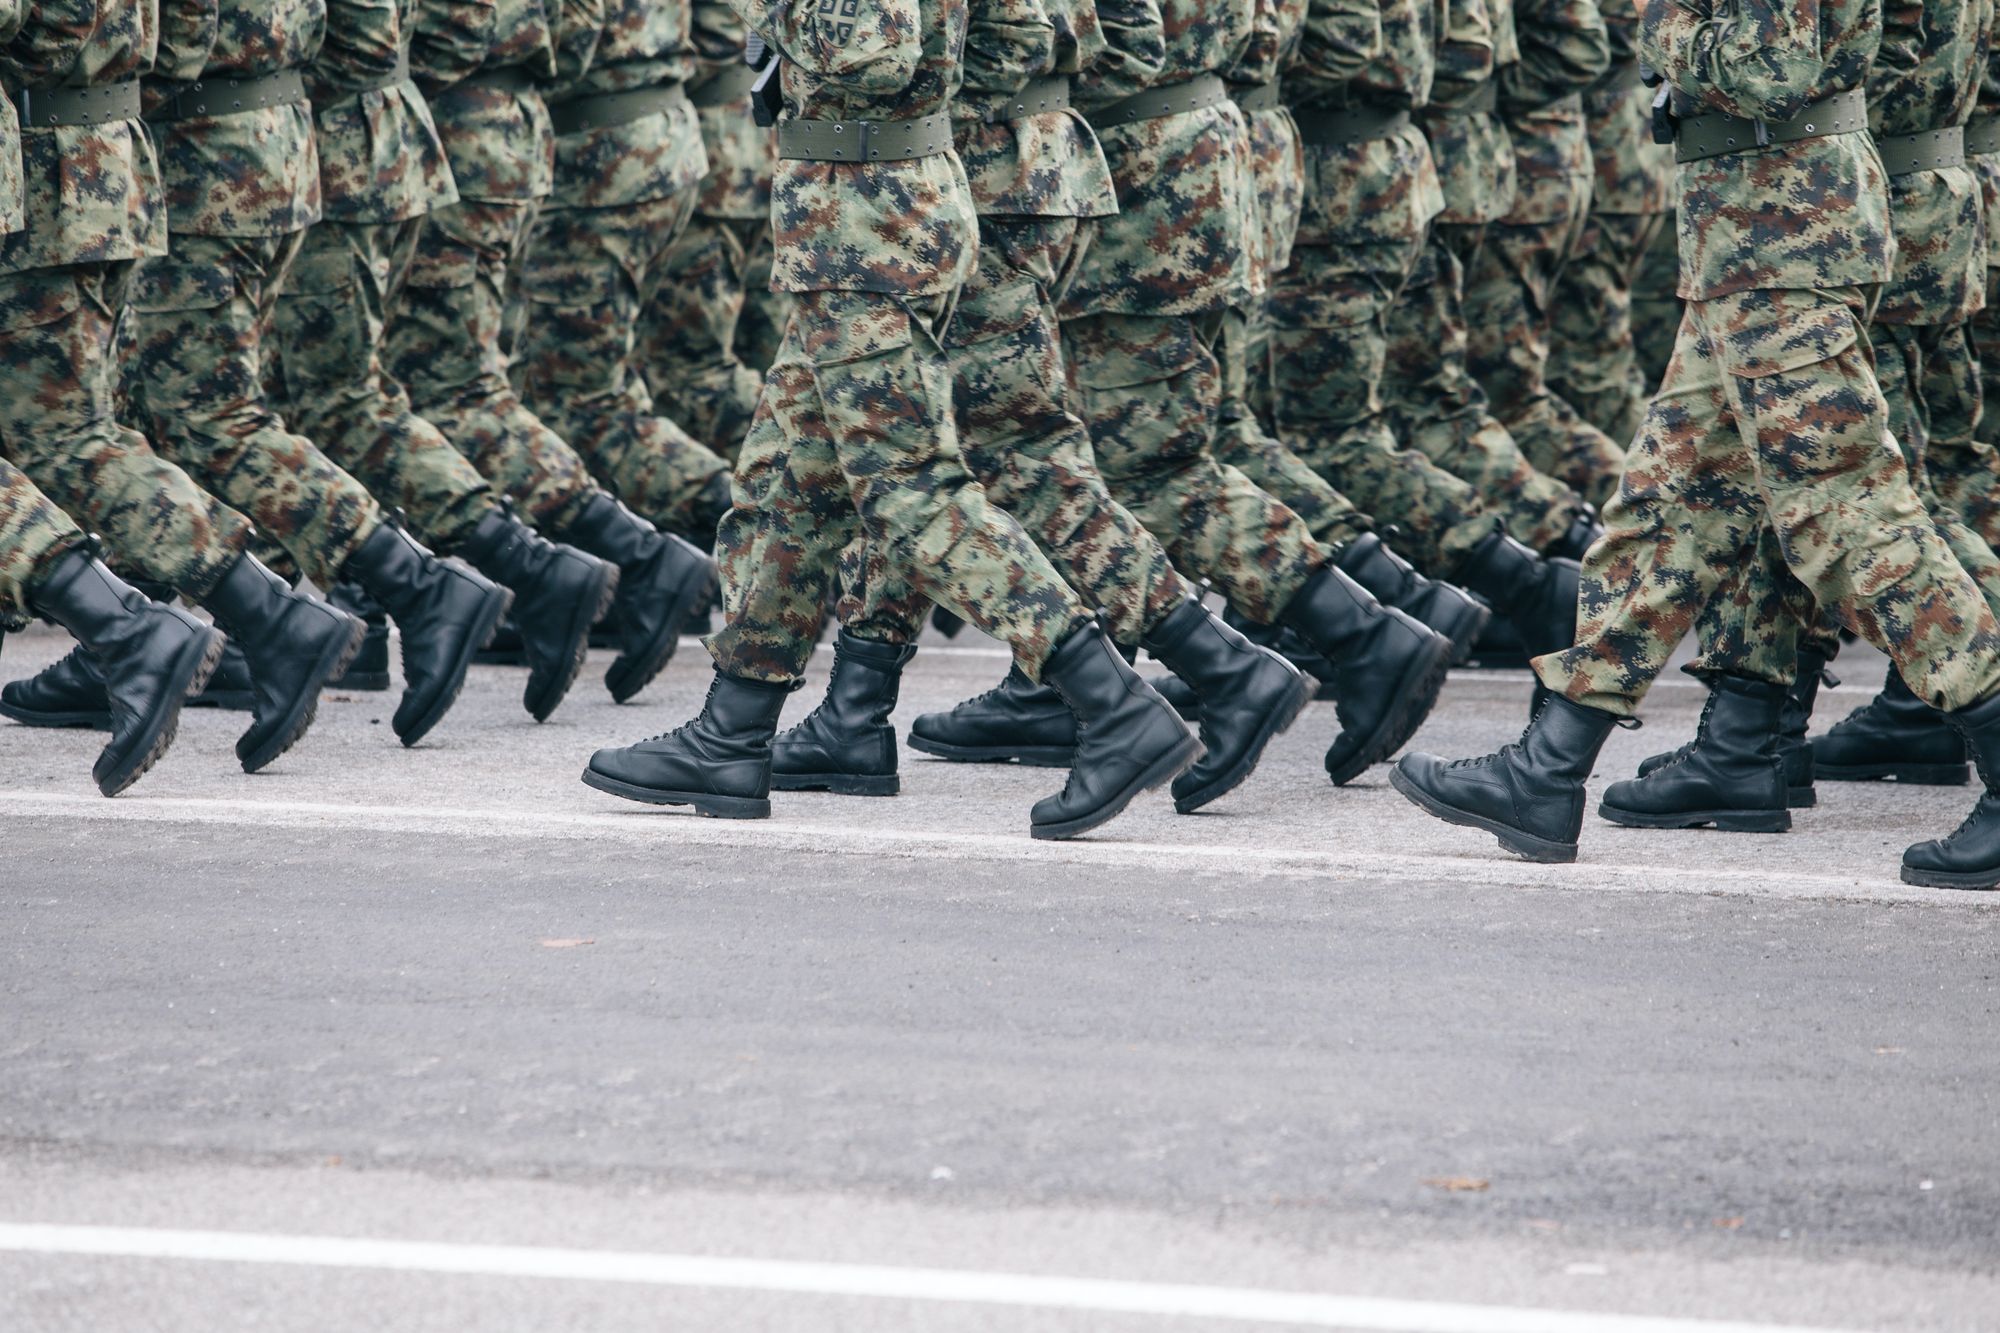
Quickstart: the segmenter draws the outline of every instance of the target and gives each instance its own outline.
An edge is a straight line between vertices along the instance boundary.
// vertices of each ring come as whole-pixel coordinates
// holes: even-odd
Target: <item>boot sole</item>
[[[1716,810],[1692,811],[1669,814],[1654,814],[1623,809],[1601,802],[1598,811],[1600,817],[1612,823],[1627,827],[1650,829],[1685,829],[1713,825],[1719,832],[1780,833],[1789,831],[1792,823],[1788,810]]]
[[[1578,845],[1573,843],[1562,843],[1536,837],[1483,816],[1449,806],[1432,797],[1406,778],[1400,769],[1390,769],[1389,780],[1392,788],[1431,815],[1450,824],[1483,830],[1496,837],[1503,849],[1537,863],[1571,863],[1577,859]]]
[[[1312,689],[1302,677],[1294,682],[1291,695],[1266,715],[1265,722],[1246,754],[1228,770],[1200,790],[1175,799],[1176,813],[1190,814],[1226,795],[1247,779],[1260,763],[1264,752],[1271,740],[1290,729],[1311,700]]]
[[[772,776],[772,790],[793,791],[824,791],[831,794],[868,797],[892,797],[900,794],[900,783],[898,775],[787,775],[774,772]]]
[[[605,562],[599,570],[600,584],[597,597],[587,616],[583,614],[585,606],[590,605],[589,598],[578,602],[568,625],[570,649],[566,672],[559,682],[551,681],[538,691],[532,681],[524,694],[523,705],[537,724],[545,722],[565,699],[579,675],[588,655],[590,629],[607,613],[619,586],[620,570]]]
[[[489,597],[479,619],[474,622],[474,632],[468,636],[447,678],[450,687],[440,691],[439,697],[399,739],[405,748],[415,746],[454,706],[462,690],[474,657],[495,635],[512,602],[512,592],[498,587],[495,596]]]
[[[1815,760],[1815,779],[1850,782],[1891,780],[1908,785],[1945,786],[1964,786],[1970,783],[1970,763],[1937,764],[1829,765]]]
[[[731,819],[760,819],[769,817],[771,810],[769,799],[721,796],[715,794],[652,789],[638,786],[607,777],[587,768],[581,776],[585,785],[612,795],[637,802],[660,806],[690,806],[703,816]]]
[[[711,562],[706,576],[683,586],[668,614],[659,637],[651,647],[642,667],[620,673],[613,669],[607,672],[605,683],[615,703],[626,703],[650,685],[671,659],[677,649],[682,627],[698,608],[706,606],[718,580],[718,571]]]
[[[52,713],[22,709],[0,701],[0,716],[30,727],[49,729],[87,729],[101,731],[112,731],[113,723],[109,712],[74,712]]]
[[[917,752],[953,762],[974,763],[1016,763],[1022,766],[1040,768],[1070,768],[1074,763],[1074,747],[972,747],[958,746],[910,735],[905,738],[905,744]]]
[[[1919,870],[1906,865],[1901,868],[1901,881],[1912,886],[1977,891],[2000,889],[2000,868],[1977,872],[1952,872]]]
[[[1122,813],[1138,795],[1170,782],[1198,761],[1204,751],[1199,741],[1189,735],[1171,751],[1142,772],[1100,807],[1086,815],[1056,824],[1031,825],[1031,836],[1038,840],[1064,840],[1073,838],[1103,825]]]
[[[1417,675],[1417,684],[1399,693],[1399,703],[1385,715],[1365,745],[1339,770],[1328,770],[1332,785],[1341,786],[1358,777],[1370,767],[1394,755],[1415,735],[1434,707],[1448,676],[1453,648],[1450,640],[1439,638],[1429,646],[1429,659]]]
[[[316,718],[317,704],[327,681],[340,675],[360,651],[366,635],[366,624],[357,618],[346,641],[329,644],[317,664],[308,689],[301,691],[279,732],[274,733],[274,738],[247,757],[239,755],[245,773],[256,773],[276,760],[302,739]]]
[[[188,694],[199,692],[220,664],[226,643],[226,637],[218,631],[209,630],[205,638],[192,641],[177,663],[175,677],[183,682],[178,689],[170,690],[167,704],[156,713],[150,726],[139,738],[135,751],[138,757],[122,767],[97,777],[100,792],[107,798],[114,797],[128,789],[149,771],[171,746],[176,736],[178,722]]]

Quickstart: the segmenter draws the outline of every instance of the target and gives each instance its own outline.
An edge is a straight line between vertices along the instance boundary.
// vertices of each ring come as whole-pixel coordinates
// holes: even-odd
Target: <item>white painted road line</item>
[[[1833,1333],[1791,1326],[1331,1295],[1302,1292],[836,1263],[801,1262],[688,1255],[184,1230],[0,1223],[0,1252],[381,1270],[413,1273],[617,1283],[1177,1317],[1396,1333]]]

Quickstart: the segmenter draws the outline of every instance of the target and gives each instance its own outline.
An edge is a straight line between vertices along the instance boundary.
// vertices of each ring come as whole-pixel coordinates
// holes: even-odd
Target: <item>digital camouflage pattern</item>
[[[1990,542],[2000,541],[2000,449],[2000,406],[1982,410],[1975,423],[1975,447],[1955,459],[1956,467],[1933,467],[1932,480],[1940,496]],[[1979,366],[1982,404],[2000,404],[2000,239],[1994,232],[2000,225],[2000,153],[1969,153],[1967,161],[1981,187],[1983,216],[1987,224],[1986,303],[1967,325]],[[2000,114],[2000,16],[1996,16],[1995,27],[1989,31],[1988,54],[1981,78],[1973,126],[1987,129]]]
[[[394,74],[418,0],[327,0],[326,36],[316,56],[305,69],[319,158],[322,212],[325,219],[370,223],[398,223],[458,201],[457,187],[428,105],[411,78],[380,86]]]
[[[0,106],[0,235],[20,232],[25,227],[25,183],[22,178],[22,166],[19,116],[10,99],[5,99],[8,105]],[[25,0],[0,0],[0,45],[11,41],[19,32],[26,15]]]
[[[949,368],[938,339],[977,236],[959,231],[957,220],[972,216],[970,192],[954,152],[906,163],[828,164],[790,162],[781,167],[775,188],[776,270],[787,285],[821,273],[829,287],[802,292],[736,467],[732,507],[717,530],[727,624],[707,642],[721,673],[766,681],[797,681],[811,655],[841,554],[865,540],[883,588],[898,581],[1012,646],[1016,663],[1034,680],[1056,645],[1090,615],[1013,518],[990,505],[959,452]],[[956,88],[968,14],[960,0],[884,0],[850,26],[840,15],[819,16],[819,0],[743,0],[745,18],[772,35],[783,57],[789,114],[810,116],[855,107],[884,120],[938,111]],[[874,234],[892,192],[917,205],[912,236],[891,239]],[[816,220],[786,211],[814,194],[824,206]]]
[[[1482,101],[1501,68],[1518,62],[1520,55],[1514,24],[1514,0],[1447,0],[1439,31],[1436,71],[1429,99],[1419,116],[1437,169],[1444,206],[1436,226],[1478,228],[1505,215],[1513,206],[1515,191],[1515,160],[1511,136],[1501,115]]]
[[[1600,539],[1584,562],[1576,646],[1533,663],[1544,685],[1582,704],[1628,715],[1723,583],[1773,547],[1801,587],[1892,657],[1914,694],[1941,709],[1961,708],[2000,688],[2000,625],[1925,513],[1900,453],[1887,440],[1887,411],[1863,341],[1867,301],[1861,287],[1830,288],[1820,280],[1831,267],[1860,265],[1890,250],[1881,164],[1866,136],[1850,133],[1705,160],[1680,168],[1684,280],[1690,302],[1663,386],[1652,402]],[[1860,86],[1880,38],[1875,0],[1777,0],[1745,17],[1661,0],[1642,11],[1641,54],[1693,108],[1784,119],[1825,95]],[[1712,619],[1771,615],[1733,590],[1708,613]],[[1852,250],[1828,247],[1824,227],[1839,218]],[[1794,661],[1777,654],[1770,675],[1789,681]],[[1722,219],[1706,234],[1690,228],[1703,217]]]
[[[1632,319],[1636,357],[1647,385],[1656,387],[1664,376],[1681,319],[1683,303],[1678,293],[1679,271],[1679,248],[1675,214],[1670,208],[1666,220],[1642,257],[1638,275],[1633,282]]]
[[[1507,121],[1515,154],[1516,193],[1510,212],[1491,223],[1464,282],[1470,370],[1486,391],[1493,411],[1534,467],[1599,502],[1615,483],[1623,451],[1551,388],[1548,377],[1556,278],[1582,241],[1592,186],[1592,161],[1581,95],[1609,67],[1609,38],[1595,0],[1516,0],[1515,17],[1520,59],[1497,74],[1500,111]]]
[[[567,0],[421,0],[412,29],[411,70],[427,97],[462,201],[524,202],[545,197],[553,187],[553,133],[543,98],[537,89],[519,90],[482,83],[477,75],[509,70],[542,79],[555,78],[557,33],[551,11]]]
[[[28,591],[50,573],[55,562],[85,540],[82,530],[33,485],[28,476],[0,458],[0,629],[21,629],[32,617]]]

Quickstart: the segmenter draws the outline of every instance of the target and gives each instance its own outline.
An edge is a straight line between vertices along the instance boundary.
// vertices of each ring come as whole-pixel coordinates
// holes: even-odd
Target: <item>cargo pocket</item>
[[[185,262],[170,255],[149,258],[141,264],[132,282],[130,300],[132,309],[142,315],[189,313],[219,309],[229,302],[235,291],[234,277],[228,267],[218,264]]]

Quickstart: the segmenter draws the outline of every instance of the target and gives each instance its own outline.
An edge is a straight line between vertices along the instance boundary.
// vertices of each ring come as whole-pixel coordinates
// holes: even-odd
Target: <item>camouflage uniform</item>
[[[222,505],[115,419],[113,337],[134,261],[166,250],[166,218],[153,142],[135,117],[92,125],[28,126],[21,133],[26,229],[0,239],[0,368],[11,390],[0,398],[0,446],[41,489],[104,536],[125,565],[194,597],[206,595],[245,548],[251,529],[243,516]],[[100,0],[94,5],[37,8],[0,58],[8,90],[114,89],[149,69],[157,39],[154,8],[140,0]]]
[[[0,629],[19,629],[32,618],[27,591],[48,574],[59,559],[85,540],[84,534],[69,516],[50,502],[25,474],[0,458]]]
[[[533,525],[556,534],[566,531],[599,489],[578,454],[521,402],[509,381],[502,341],[509,267],[520,259],[537,203],[553,189],[554,137],[546,105],[533,80],[556,76],[557,0],[422,0],[412,32],[411,65],[427,95],[461,201],[432,211],[424,222],[401,301],[391,315],[385,345],[388,371],[408,389],[416,413],[435,424],[497,490],[514,501]],[[563,0],[564,31],[591,32],[602,17],[602,0]]]
[[[557,130],[553,190],[536,217],[519,275],[525,321],[514,352],[513,379],[527,408],[564,438],[602,486],[648,519],[707,542],[721,513],[716,480],[729,464],[656,410],[636,351],[638,323],[666,279],[669,252],[687,225],[707,164],[695,111],[681,86],[694,68],[688,0],[606,0],[604,21],[560,42],[559,73],[547,100]]]
[[[1080,115],[1066,108],[1015,114],[1054,80],[1067,80],[1105,49],[1093,4],[1059,0],[1053,12],[1039,0],[971,0],[963,85],[953,104],[955,140],[980,218],[978,264],[962,289],[944,345],[953,378],[955,413],[967,463],[992,502],[1015,516],[1086,601],[1098,608],[1113,639],[1130,647],[1196,594],[1174,571],[1160,542],[1111,496],[1097,468],[1088,429],[1075,411],[1061,354],[1055,297],[1087,243],[1088,220],[1115,212],[1113,181],[1094,135]],[[873,562],[861,606],[844,620],[850,633],[880,642],[912,642],[929,603]]]
[[[749,91],[756,72],[743,61],[747,28],[725,0],[692,0],[692,35],[698,71],[690,82],[710,171],[701,183],[692,219],[665,259],[665,279],[641,318],[639,359],[652,390],[665,412],[710,449],[733,460],[751,419],[783,323],[787,297],[770,291],[770,194],[777,153],[773,134],[753,122]]]
[[[130,315],[121,328],[122,386],[129,411],[165,450],[238,506],[294,557],[303,573],[321,587],[332,586],[341,567],[383,521],[370,492],[279,419],[265,395],[262,336],[285,276],[320,208],[320,183],[310,106],[300,98],[216,114],[204,113],[215,81],[260,79],[300,68],[316,54],[326,26],[323,0],[170,0],[163,12],[159,60],[147,85],[148,114],[155,126],[168,205],[169,253],[143,262],[133,282]]]
[[[1516,30],[1522,58],[1499,74],[1499,98],[1516,156],[1516,199],[1511,212],[1488,227],[1482,248],[1467,277],[1466,303],[1471,371],[1486,390],[1495,413],[1534,466],[1600,503],[1616,481],[1623,451],[1552,389],[1547,380],[1553,296],[1558,274],[1583,238],[1593,180],[1581,91],[1605,73],[1609,63],[1608,37],[1595,0],[1516,0]]]
[[[1100,468],[1114,495],[1164,544],[1177,568],[1212,580],[1241,614],[1258,623],[1270,623],[1332,554],[1301,518],[1211,451],[1224,390],[1214,344],[1231,307],[1244,308],[1256,290],[1260,243],[1246,122],[1215,74],[1238,63],[1253,35],[1254,0],[1170,0],[1156,12],[1149,0],[1097,6],[1109,47],[1098,73],[1075,89],[1077,104],[1096,127],[1115,181],[1119,214],[1102,222],[1061,305],[1064,347]],[[1358,61],[1372,40],[1373,15],[1361,0],[1343,0],[1336,40]],[[1181,95],[1210,104],[1156,115],[1122,116],[1118,104],[1148,94]]]
[[[1471,486],[1486,508],[1516,539],[1541,551],[1567,534],[1584,500],[1574,489],[1535,469],[1492,411],[1484,390],[1469,372],[1464,287],[1466,265],[1481,249],[1487,225],[1509,212],[1514,198],[1514,153],[1506,126],[1496,113],[1498,69],[1518,60],[1510,0],[1447,0],[1436,50],[1436,73],[1422,118],[1445,208],[1431,224],[1407,280],[1385,316],[1387,351],[1382,390],[1395,436]]]
[[[1663,380],[1682,315],[1683,304],[1678,294],[1678,234],[1671,202],[1664,223],[1640,260],[1639,272],[1633,283],[1631,319],[1637,364],[1649,391]]]
[[[1969,331],[1980,368],[1983,409],[1976,421],[1974,446],[1933,465],[1930,477],[1939,497],[1990,543],[2000,542],[2000,372],[2000,239],[1994,232],[2000,225],[2000,18],[1991,33],[1974,116],[1967,129],[1967,162],[1980,184],[1987,237],[1985,306],[1970,320]]]
[[[1891,277],[1888,187],[1880,158],[1867,135],[1850,131],[1692,160],[1679,167],[1682,294],[1690,301],[1666,381],[1650,406],[1600,539],[1584,562],[1576,646],[1533,663],[1544,685],[1581,705],[1629,715],[1717,588],[1766,547],[1779,554],[1801,584],[1891,656],[1916,696],[1944,710],[1966,706],[2000,689],[2000,625],[1925,513],[1901,455],[1886,440],[1887,410],[1862,341],[1867,289]],[[1642,22],[1641,56],[1670,82],[1688,113],[1724,113],[1783,121],[1863,82],[1881,37],[1879,0],[1770,0],[1751,9],[1649,3]],[[1763,615],[1769,610],[1732,595],[1712,614]],[[1772,683],[1789,682],[1793,659],[1780,658]]]
[[[456,546],[495,502],[486,482],[433,424],[416,414],[403,387],[384,371],[381,352],[388,317],[400,295],[425,213],[456,202],[457,191],[426,104],[408,74],[403,53],[412,0],[329,0],[326,42],[307,69],[319,154],[323,219],[309,228],[275,307],[272,328],[277,355],[276,388],[288,422],[378,495],[401,509],[427,541],[446,550]]]
[[[733,506],[717,530],[728,624],[707,642],[721,674],[755,681],[796,682],[812,653],[838,556],[864,535],[887,573],[1012,645],[1017,665],[1036,681],[1050,652],[1090,615],[1013,520],[989,504],[960,457],[940,336],[956,292],[974,270],[977,223],[966,173],[947,142],[937,152],[865,163],[794,158],[781,161],[774,181],[775,281],[798,296],[795,311],[738,461]],[[739,9],[783,54],[784,121],[813,123],[792,133],[833,141],[827,122],[877,122],[892,144],[943,113],[959,85],[968,14],[960,0],[885,0],[839,12],[821,0],[739,0]]]
[[[1665,228],[1672,190],[1673,150],[1652,141],[1650,119],[1651,90],[1642,85],[1635,47],[1638,19],[1636,0],[1598,0],[1611,42],[1611,68],[1582,97],[1595,178],[1582,237],[1557,279],[1552,312],[1549,376],[1553,392],[1622,449],[1634,437],[1652,386],[1639,367],[1632,323],[1632,290],[1647,255]]]

